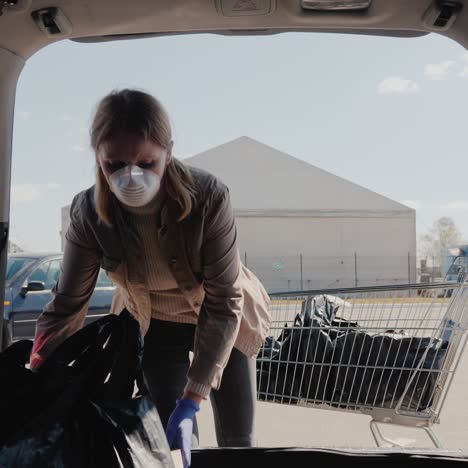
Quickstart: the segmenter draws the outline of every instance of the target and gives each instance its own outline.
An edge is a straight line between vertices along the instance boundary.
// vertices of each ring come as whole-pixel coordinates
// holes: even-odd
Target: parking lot
[[[257,428],[256,432],[258,445],[275,447],[296,446],[340,448],[375,448],[376,446],[369,427],[370,417],[364,415],[327,410],[258,402],[257,407]],[[468,356],[465,351],[456,374],[440,417],[440,424],[434,425],[434,431],[446,449],[461,449],[468,450],[468,406],[466,402],[466,390],[468,386]],[[389,426],[382,429],[389,438],[407,448],[433,448],[428,437],[422,429]],[[217,446],[209,401],[202,403],[199,420],[201,446]]]

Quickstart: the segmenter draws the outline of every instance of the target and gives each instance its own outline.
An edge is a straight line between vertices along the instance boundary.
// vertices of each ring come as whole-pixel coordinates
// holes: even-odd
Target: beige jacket
[[[270,328],[269,296],[255,275],[241,264],[236,241],[236,227],[227,187],[213,176],[199,169],[190,168],[196,187],[196,196],[191,214],[181,222],[176,222],[179,208],[169,199],[164,200],[156,220],[160,249],[169,265],[178,285],[198,318],[193,360],[188,375],[188,389],[205,397],[211,388],[218,388],[233,346],[250,357],[256,356]],[[114,199],[115,223],[110,227],[98,221],[94,200],[94,186],[74,197],[70,212],[71,221],[67,234],[61,274],[54,291],[54,297],[39,318],[31,362],[31,367],[37,367],[63,340],[82,327],[101,265],[117,285],[111,312],[119,314],[125,307],[138,319],[143,335],[148,331],[152,313],[150,294],[145,282],[142,254],[137,233],[126,223],[124,212]]]

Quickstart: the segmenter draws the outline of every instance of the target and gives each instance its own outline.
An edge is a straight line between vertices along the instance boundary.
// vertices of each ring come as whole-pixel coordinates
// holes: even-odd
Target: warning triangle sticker
[[[250,0],[238,0],[234,5],[232,9],[234,11],[254,11],[259,9],[259,8],[256,1]]]

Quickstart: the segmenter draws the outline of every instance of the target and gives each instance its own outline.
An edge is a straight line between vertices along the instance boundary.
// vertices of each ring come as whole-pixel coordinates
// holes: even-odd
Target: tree
[[[436,266],[441,266],[443,252],[445,248],[455,246],[461,242],[461,234],[451,217],[442,217],[434,222],[429,232],[420,237],[420,254],[422,258],[429,260]]]

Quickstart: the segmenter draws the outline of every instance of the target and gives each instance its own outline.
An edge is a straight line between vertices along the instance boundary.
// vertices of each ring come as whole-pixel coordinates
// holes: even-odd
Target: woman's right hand
[[[192,438],[193,428],[193,419],[200,408],[198,404],[191,399],[184,399],[177,400],[177,404],[169,419],[166,434],[170,448],[172,449],[176,442],[181,452],[184,468],[190,467],[191,461]]]

